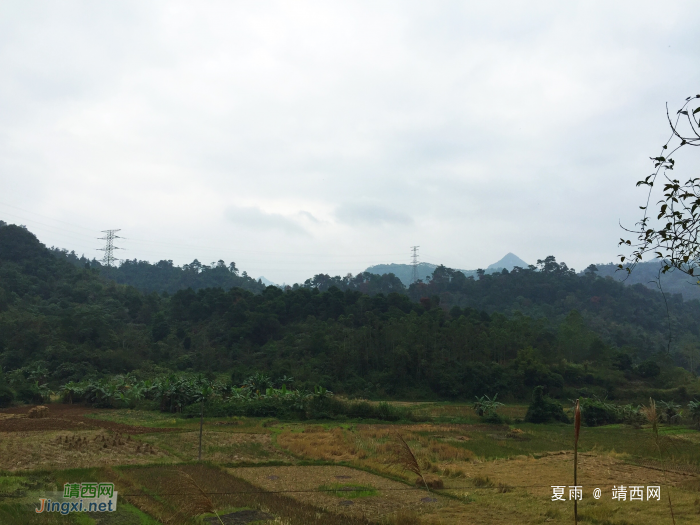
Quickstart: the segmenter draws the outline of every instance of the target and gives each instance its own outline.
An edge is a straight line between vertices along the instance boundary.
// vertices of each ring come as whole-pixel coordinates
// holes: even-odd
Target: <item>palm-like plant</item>
[[[689,402],[688,407],[690,417],[700,429],[700,401],[695,400]]]
[[[61,396],[63,397],[64,402],[73,403],[74,399],[77,400],[83,396],[85,392],[85,386],[80,383],[78,383],[71,381],[62,386],[60,389]]]
[[[253,392],[265,392],[269,388],[274,387],[273,382],[271,378],[265,374],[261,372],[257,372],[244,381],[244,386],[248,388]]]
[[[679,421],[682,417],[681,405],[678,404],[672,401],[664,402],[666,401],[660,401],[656,404],[662,411],[659,415],[661,420],[667,424],[671,424]]]
[[[491,400],[488,395],[484,395],[480,397],[476,396],[476,400],[473,405],[474,410],[476,411],[477,415],[487,417],[496,414],[498,407],[503,406],[503,403],[498,402],[497,399],[498,394],[496,393]]]
[[[319,399],[324,399],[333,396],[333,392],[332,392],[324,387],[320,386],[315,386],[314,389],[314,395],[313,393],[314,398]]]

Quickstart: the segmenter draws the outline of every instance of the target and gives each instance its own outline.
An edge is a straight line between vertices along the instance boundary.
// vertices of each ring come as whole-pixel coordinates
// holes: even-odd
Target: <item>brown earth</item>
[[[37,419],[31,419],[26,416],[34,406],[29,405],[25,406],[13,407],[0,410],[0,432],[13,432],[71,430],[82,430],[103,429],[122,434],[136,434],[169,432],[178,431],[178,429],[133,426],[124,424],[84,417],[90,414],[100,413],[98,409],[75,404],[50,404],[48,417]]]

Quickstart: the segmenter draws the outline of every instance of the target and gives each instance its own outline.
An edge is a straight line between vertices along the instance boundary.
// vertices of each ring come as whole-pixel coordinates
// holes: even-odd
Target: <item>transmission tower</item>
[[[412,283],[415,283],[418,279],[418,250],[419,246],[412,246],[411,249],[412,253],[411,257],[412,261]]]
[[[116,260],[113,254],[114,250],[123,249],[118,247],[114,246],[114,239],[123,238],[116,235],[116,232],[120,231],[120,229],[114,230],[106,230],[102,232],[107,234],[106,236],[98,239],[106,241],[105,247],[97,250],[104,251],[104,256],[102,261],[106,266],[111,267]]]

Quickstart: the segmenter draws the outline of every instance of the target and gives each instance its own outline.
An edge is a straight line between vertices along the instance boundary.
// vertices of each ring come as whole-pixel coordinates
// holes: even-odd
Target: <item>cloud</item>
[[[162,242],[125,245],[132,258],[186,262],[232,257],[242,269],[278,282],[301,282],[315,273],[359,271],[380,262],[406,262],[408,246],[421,245],[421,260],[461,268],[485,267],[510,251],[531,262],[551,254],[577,268],[617,257],[621,223],[633,226],[645,195],[634,184],[650,169],[649,159],[667,136],[665,101],[673,108],[700,85],[700,49],[696,44],[700,11],[688,0],[666,3],[661,18],[654,3],[604,2],[431,2],[187,2],[182,0],[106,3],[68,1],[43,3],[40,11],[27,2],[0,2],[0,214],[4,201],[46,217],[18,216],[48,244],[94,254],[99,230],[122,227],[124,236]],[[678,176],[690,177],[693,157],[678,158]],[[63,228],[67,222],[97,231],[78,238]]]
[[[230,222],[250,230],[267,231],[280,231],[289,234],[308,236],[311,234],[295,222],[281,214],[273,213],[268,213],[257,207],[245,207],[229,206],[225,212],[226,219]]]
[[[316,224],[320,224],[322,222],[321,221],[308,211],[302,211],[298,212],[299,216],[304,218]]]
[[[412,225],[414,222],[411,217],[403,213],[394,211],[385,207],[369,204],[344,203],[336,208],[335,215],[336,219],[341,223],[353,226],[360,225]]]

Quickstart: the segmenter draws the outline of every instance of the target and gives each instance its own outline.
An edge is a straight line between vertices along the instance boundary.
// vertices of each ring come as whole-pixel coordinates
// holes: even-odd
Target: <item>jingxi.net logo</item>
[[[116,512],[118,492],[114,490],[114,483],[65,483],[63,493],[56,492],[39,499],[39,507],[35,509],[35,513],[56,512],[64,515],[75,512]]]

